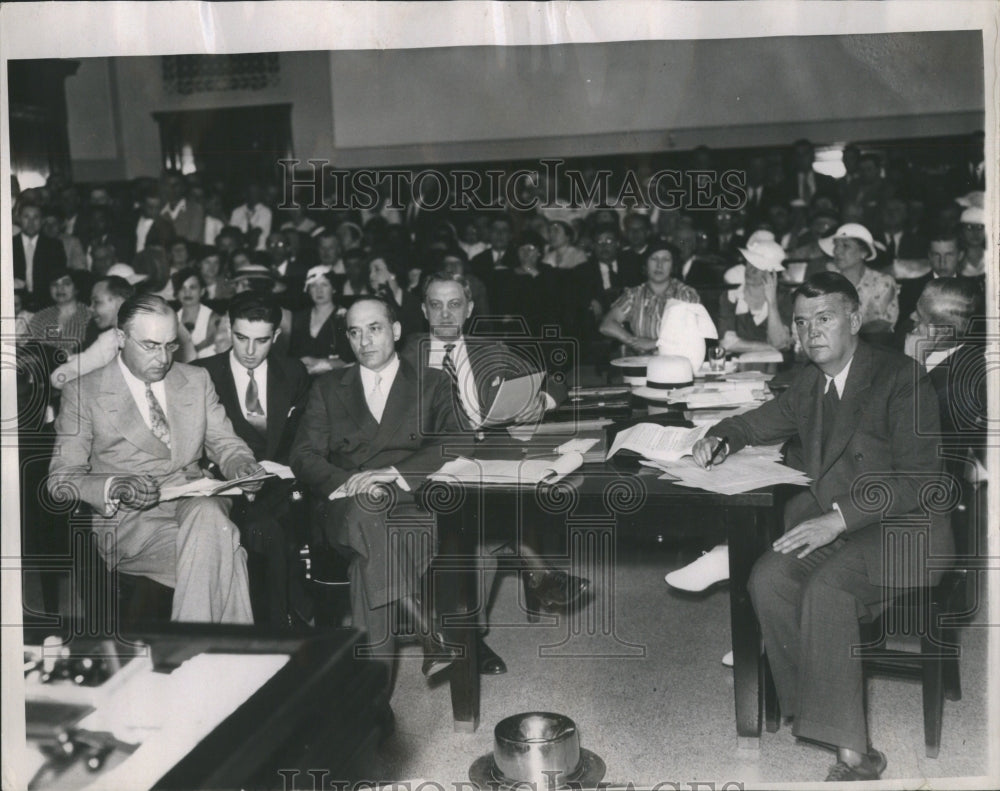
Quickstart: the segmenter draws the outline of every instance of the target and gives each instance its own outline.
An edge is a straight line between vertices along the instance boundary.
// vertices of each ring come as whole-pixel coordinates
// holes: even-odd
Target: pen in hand
[[[720,458],[720,454],[724,450],[728,451],[728,440],[725,438],[720,438],[720,442],[716,446],[712,453],[706,466],[706,470],[711,470],[715,462]]]

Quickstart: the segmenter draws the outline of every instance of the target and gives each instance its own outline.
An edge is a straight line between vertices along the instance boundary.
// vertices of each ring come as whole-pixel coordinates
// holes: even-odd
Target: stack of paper
[[[788,467],[763,455],[747,454],[741,452],[731,456],[709,469],[700,468],[691,457],[674,462],[655,465],[667,473],[660,479],[669,480],[677,485],[730,495],[751,491],[764,487],[781,484],[808,485],[810,479],[802,472]]]
[[[651,423],[641,423],[619,431],[607,455],[608,460],[620,450],[631,450],[646,459],[663,462],[674,461],[692,452],[694,444],[707,433],[708,425],[690,429],[673,426],[663,426]]]
[[[570,452],[543,459],[511,460],[498,459],[490,460],[473,459],[460,457],[446,463],[435,473],[428,477],[432,480],[454,483],[518,485],[535,485],[539,483],[554,483],[579,468],[583,463],[583,455],[578,452]]]
[[[671,391],[667,403],[686,403],[689,409],[715,408],[755,403],[764,400],[766,392],[762,381],[721,381],[708,384],[699,384]]]
[[[605,418],[535,424],[531,423],[509,426],[507,430],[510,436],[521,441],[526,441],[535,436],[566,435],[574,435],[584,432],[592,432],[602,429],[615,421]]]

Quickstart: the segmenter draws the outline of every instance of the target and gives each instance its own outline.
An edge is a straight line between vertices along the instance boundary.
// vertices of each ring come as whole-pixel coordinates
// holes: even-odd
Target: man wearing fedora
[[[876,612],[901,589],[926,586],[935,581],[925,559],[906,549],[925,537],[929,556],[944,557],[954,552],[947,514],[925,514],[920,499],[927,486],[940,485],[941,463],[937,453],[939,422],[937,398],[927,374],[904,355],[867,344],[858,337],[862,324],[859,294],[844,276],[829,272],[812,276],[796,290],[793,321],[800,342],[811,364],[800,370],[786,391],[753,411],[719,422],[693,449],[698,465],[715,468],[746,445],[762,446],[797,438],[802,446],[796,463],[813,481],[809,489],[790,500],[784,512],[785,534],[755,563],[749,586],[783,713],[794,718],[795,736],[836,747],[838,760],[826,780],[877,780],[886,766],[885,755],[869,746],[865,714],[862,660],[851,655],[851,647],[861,643],[859,615]],[[866,494],[873,485],[887,491],[884,504],[872,507]]]

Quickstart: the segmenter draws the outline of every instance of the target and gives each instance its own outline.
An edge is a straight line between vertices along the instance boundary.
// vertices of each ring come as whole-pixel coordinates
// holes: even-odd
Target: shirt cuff
[[[544,409],[547,411],[556,408],[556,403],[553,397],[547,392],[543,392],[542,394],[544,397],[545,405]]]
[[[394,480],[397,486],[403,490],[408,492],[412,490],[406,481],[400,474],[394,466],[387,469],[396,476]]]
[[[832,510],[838,515],[841,526],[841,533],[846,532],[847,527],[845,518],[837,502],[832,502]]]

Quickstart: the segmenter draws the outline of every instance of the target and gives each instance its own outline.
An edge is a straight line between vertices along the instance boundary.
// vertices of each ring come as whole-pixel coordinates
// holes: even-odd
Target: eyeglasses
[[[164,343],[158,343],[151,341],[137,341],[131,335],[125,334],[126,339],[130,340],[146,353],[150,354],[154,354],[162,350],[169,354],[175,353],[179,348],[180,344],[176,340]]]

